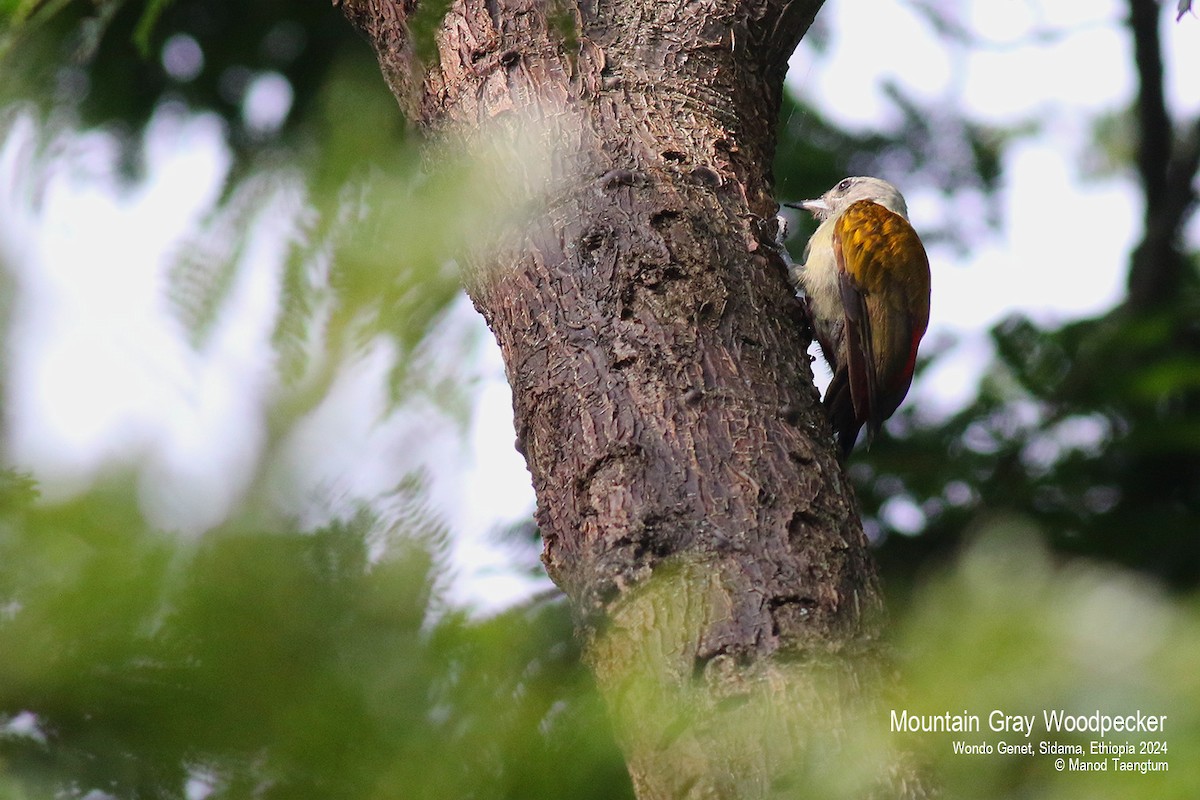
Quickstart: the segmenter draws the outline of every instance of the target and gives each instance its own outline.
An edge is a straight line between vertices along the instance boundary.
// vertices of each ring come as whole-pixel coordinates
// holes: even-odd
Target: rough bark
[[[506,173],[504,190],[537,206],[519,231],[489,245],[468,276],[468,290],[500,343],[513,393],[517,438],[534,480],[546,567],[577,611],[593,669],[617,724],[640,798],[793,796],[814,753],[840,742],[879,684],[880,598],[874,566],[811,379],[806,325],[776,249],[770,167],[786,60],[820,6],[820,0],[585,1],[461,0],[452,4],[436,35],[437,56],[420,75],[406,27],[413,0],[343,0],[344,11],[375,46],[387,81],[408,113],[426,130],[465,144],[507,141],[501,130],[546,144],[537,165],[517,164]],[[915,795],[920,789],[892,775],[887,793]]]

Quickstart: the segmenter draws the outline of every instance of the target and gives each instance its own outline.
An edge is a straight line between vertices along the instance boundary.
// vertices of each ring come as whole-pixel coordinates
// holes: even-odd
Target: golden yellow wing
[[[898,407],[910,387],[919,342],[928,324],[930,289],[929,261],[919,237],[906,219],[877,203],[865,199],[852,204],[840,216],[834,228],[834,251],[839,271],[839,284],[845,316],[845,332],[839,372],[846,371],[841,384],[830,389],[831,413],[844,449],[848,452],[861,425],[866,424],[871,438]]]

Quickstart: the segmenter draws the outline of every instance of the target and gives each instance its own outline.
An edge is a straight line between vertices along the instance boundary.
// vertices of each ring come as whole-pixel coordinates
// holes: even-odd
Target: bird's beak
[[[816,217],[821,218],[830,211],[830,207],[824,198],[816,198],[818,199],[805,200],[798,204],[801,208],[810,212]]]

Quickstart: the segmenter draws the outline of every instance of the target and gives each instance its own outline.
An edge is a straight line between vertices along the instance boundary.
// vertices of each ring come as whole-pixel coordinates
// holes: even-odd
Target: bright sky
[[[5,397],[7,460],[36,472],[51,497],[64,497],[87,486],[106,464],[141,465],[140,487],[149,518],[167,527],[205,528],[219,522],[235,503],[263,453],[262,404],[274,379],[268,339],[285,224],[262,225],[246,257],[258,268],[243,270],[214,339],[198,352],[185,343],[166,303],[164,264],[215,199],[229,161],[215,119],[160,112],[149,136],[147,183],[131,192],[117,189],[114,145],[100,134],[65,139],[47,175],[28,167],[36,132],[29,124],[16,124],[0,148],[0,259],[14,272],[17,289]],[[988,356],[983,330],[1014,310],[1048,323],[1098,313],[1117,301],[1142,212],[1127,176],[1082,180],[1092,117],[1127,106],[1134,93],[1129,41],[1118,24],[1123,3],[998,3],[981,0],[956,4],[966,26],[985,35],[990,47],[954,51],[899,0],[877,0],[870,6],[830,0],[821,16],[831,33],[830,52],[818,58],[804,45],[792,60],[792,85],[842,125],[868,130],[886,125],[895,116],[880,87],[891,79],[928,101],[966,109],[978,120],[1001,125],[1040,121],[1044,131],[1010,148],[1005,163],[1004,229],[963,259],[943,248],[933,248],[934,294],[930,338],[953,333],[961,343],[913,390],[910,401],[945,410],[966,398]],[[534,505],[528,475],[513,445],[511,404],[498,352],[470,303],[460,302],[450,311],[439,338],[453,340],[461,377],[471,385],[476,405],[465,437],[432,406],[387,417],[383,382],[391,352],[381,345],[347,370],[322,408],[286,444],[301,468],[272,477],[280,501],[319,519],[323,502],[381,496],[404,471],[426,468],[432,498],[455,533],[456,595],[478,608],[495,608],[539,586],[511,573],[507,552],[488,537],[489,529],[526,518]],[[1200,20],[1164,23],[1169,98],[1175,113],[1200,114]],[[250,115],[286,114],[287,88],[263,82]],[[942,213],[939,198],[909,191],[910,212],[918,231]],[[283,195],[263,218],[288,219],[296,201]],[[905,175],[885,175],[904,190]],[[1200,246],[1199,223],[1188,234]]]

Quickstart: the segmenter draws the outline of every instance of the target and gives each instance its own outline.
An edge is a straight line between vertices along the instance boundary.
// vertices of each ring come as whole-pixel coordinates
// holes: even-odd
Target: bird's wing
[[[845,319],[846,368],[855,419],[859,425],[867,424],[870,437],[898,407],[910,385],[919,341],[928,324],[929,282],[928,258],[918,236],[906,219],[875,202],[864,200],[850,205],[839,218],[834,231],[834,250],[839,272],[839,284]]]

